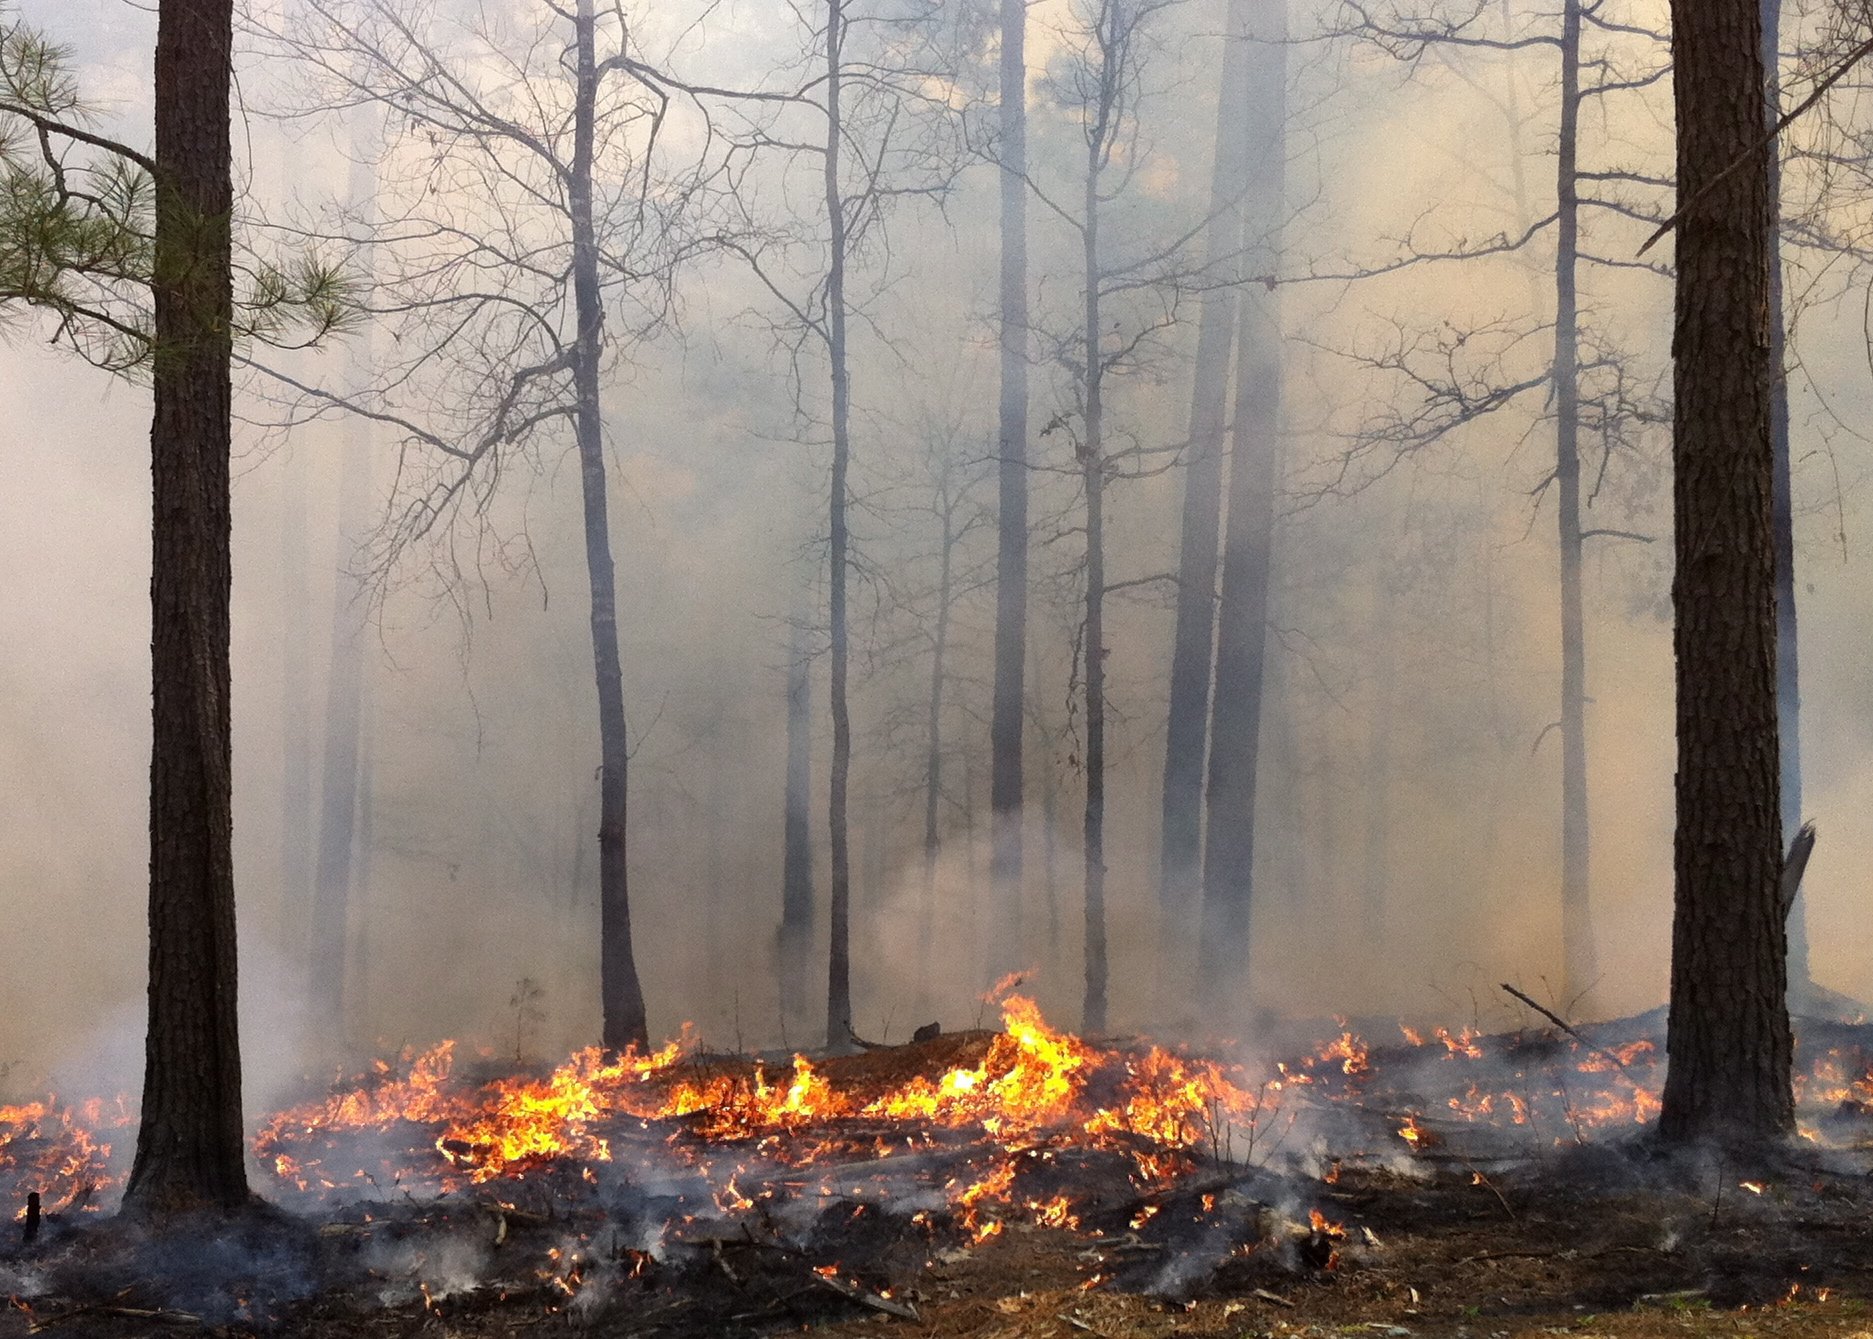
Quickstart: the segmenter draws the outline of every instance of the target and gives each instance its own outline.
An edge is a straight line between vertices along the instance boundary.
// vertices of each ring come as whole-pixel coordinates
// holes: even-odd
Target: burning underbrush
[[[580,1052],[552,1071],[477,1077],[449,1043],[404,1057],[268,1118],[253,1140],[257,1189],[296,1216],[285,1247],[274,1233],[255,1270],[218,1268],[205,1291],[132,1310],[151,1318],[285,1324],[332,1305],[366,1305],[462,1322],[515,1309],[587,1319],[627,1309],[637,1333],[749,1332],[852,1312],[909,1318],[930,1301],[943,1269],[1041,1232],[1074,1251],[1083,1287],[1178,1297],[1265,1295],[1270,1287],[1372,1262],[1374,1214],[1347,1215],[1342,1186],[1455,1184],[1488,1192],[1508,1212],[1499,1177],[1537,1152],[1635,1130],[1654,1116],[1663,1066],[1650,1017],[1580,1033],[1408,1030],[1381,1045],[1346,1027],[1285,1061],[1239,1063],[1143,1043],[1096,1043],[1050,1028],[1030,1000],[1008,998],[1001,1031],[964,1033],[848,1056],[756,1059],[708,1054],[686,1038],[649,1053]],[[86,1216],[111,1201],[134,1117],[124,1103],[69,1106],[50,1100],[0,1109],[0,1204],[40,1194],[45,1226],[29,1246],[0,1241],[0,1294],[51,1296],[58,1252],[85,1252]],[[1809,1135],[1845,1145],[1873,1102],[1873,1031],[1817,1027],[1807,1032],[1801,1088]],[[135,1293],[148,1253],[84,1260],[89,1289]]]

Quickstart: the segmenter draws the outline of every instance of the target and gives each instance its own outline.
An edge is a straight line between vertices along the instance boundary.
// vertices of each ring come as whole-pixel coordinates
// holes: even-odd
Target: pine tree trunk
[[[575,428],[580,462],[600,736],[600,962],[603,1045],[610,1051],[649,1044],[646,1009],[634,956],[628,892],[627,821],[629,746],[623,696],[614,563],[611,550],[599,375],[603,338],[603,313],[593,209],[593,165],[598,79],[595,50],[595,0],[578,0],[575,23],[576,75],[573,158],[568,195],[573,241],[573,281],[578,332],[574,371],[576,400]]]
[[[1023,743],[1028,564],[1028,324],[1026,209],[1026,0],[1001,0],[1001,31],[999,120],[1001,165],[999,468],[998,558],[991,741],[991,867],[999,928],[988,965],[991,977],[1015,968],[1021,951]]]
[[[842,49],[845,25],[842,0],[827,0],[824,183],[828,220],[827,323],[832,402],[833,455],[830,494],[829,592],[830,656],[830,709],[833,733],[829,803],[831,881],[827,1027],[827,1045],[838,1049],[852,1044],[849,926],[850,904],[850,867],[848,809],[851,733],[847,691],[848,670],[847,581],[849,539],[847,513],[850,448],[849,423],[850,387],[847,354],[845,282],[846,230],[840,181]]]
[[[1774,212],[1769,257],[1771,392],[1770,421],[1775,474],[1773,523],[1776,566],[1777,647],[1777,689],[1782,831],[1794,834],[1802,824],[1802,793],[1798,630],[1793,527],[1792,464],[1786,358],[1786,332],[1784,281],[1780,242],[1780,146],[1771,151],[1769,191]],[[1806,898],[1799,890],[1788,920],[1790,990],[1797,1003],[1814,989],[1809,954]],[[1766,117],[1772,126],[1780,117],[1779,43],[1781,0],[1761,0],[1762,44],[1766,89]]]
[[[155,66],[156,187],[154,408],[151,437],[153,500],[152,635],[153,698],[151,771],[148,1026],[140,1128],[123,1208],[141,1214],[240,1206],[248,1201],[242,1123],[232,842],[230,674],[231,217],[230,94],[232,51],[232,0],[161,0]]]
[[[1768,150],[1762,145],[1764,75],[1759,0],[1672,0],[1679,201],[1674,366],[1675,630],[1678,756],[1673,940],[1667,1076],[1658,1131],[1668,1141],[1730,1140],[1756,1147],[1793,1132],[1786,928],[1779,903],[1780,833],[1777,710],[1769,257],[1773,217]]]
[[[1192,377],[1176,611],[1170,678],[1161,816],[1159,891],[1160,913],[1159,989],[1161,1010],[1175,1011],[1187,1002],[1201,880],[1203,789],[1213,660],[1222,482],[1222,442],[1227,412],[1237,294],[1233,287],[1217,286],[1202,296]],[[1229,0],[1218,98],[1206,242],[1207,260],[1220,286],[1240,274],[1248,177],[1247,126],[1242,102],[1259,94],[1246,86],[1251,0]]]
[[[1581,0],[1564,0],[1561,51],[1561,115],[1558,139],[1557,192],[1558,196],[1555,347],[1552,372],[1556,407],[1556,473],[1561,586],[1562,912],[1565,977],[1563,997],[1573,1001],[1590,990],[1599,976],[1589,905],[1589,842],[1585,718],[1585,657],[1583,611],[1579,424],[1577,267],[1578,261],[1578,127],[1580,108]]]
[[[1208,817],[1203,864],[1203,924],[1199,950],[1199,986],[1206,1004],[1217,1009],[1233,1003],[1248,974],[1253,886],[1256,787],[1265,664],[1267,615],[1282,398],[1282,356],[1279,294],[1271,287],[1250,284],[1241,290],[1238,312],[1235,410],[1230,454],[1228,510],[1223,557],[1207,787]],[[1276,273],[1285,211],[1287,0],[1258,0],[1253,19],[1246,134],[1258,196],[1247,225],[1251,247],[1251,272]]]

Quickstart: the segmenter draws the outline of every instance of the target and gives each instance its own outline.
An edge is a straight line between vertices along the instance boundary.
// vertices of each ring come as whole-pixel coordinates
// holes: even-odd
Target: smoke
[[[1156,851],[1170,618],[1162,585],[1114,596],[1108,642],[1113,721],[1107,826],[1114,1027],[1253,1036],[1266,1016],[1383,1015],[1494,1026],[1513,1017],[1493,988],[1506,978],[1564,1009],[1559,980],[1557,634],[1552,510],[1533,496],[1549,441],[1530,410],[1482,425],[1344,496],[1307,491],[1342,459],[1347,431],[1395,391],[1344,351],[1371,350],[1401,313],[1449,329],[1544,312],[1539,254],[1520,265],[1411,271],[1382,283],[1290,287],[1290,490],[1279,534],[1249,988],[1224,1018],[1163,1017]],[[810,385],[802,418],[746,276],[710,263],[687,281],[683,338],[640,350],[607,391],[628,707],[633,729],[632,904],[654,1033],[693,1019],[712,1044],[751,1049],[816,1039],[781,1023],[771,938],[779,914],[787,613],[817,582],[825,452]],[[463,1035],[492,1062],[552,1057],[597,1035],[596,750],[576,470],[550,453],[538,473],[498,497],[487,535],[458,536],[459,582],[406,571],[372,610],[371,837],[354,903],[348,1052]],[[20,337],[0,350],[8,483],[0,492],[0,568],[12,573],[0,655],[0,919],[12,948],[0,1045],[10,1090],[134,1091],[140,1062],[147,757],[147,397]],[[927,886],[922,848],[924,760],[912,723],[927,699],[930,529],[915,513],[921,407],[931,405],[964,442],[989,443],[993,235],[950,221],[991,215],[992,179],[976,173],[945,220],[907,213],[894,227],[901,270],[878,296],[858,357],[861,579],[855,585],[854,949],[859,1031],[895,1041],[934,1017],[950,1030],[995,1020],[978,1005],[993,927],[987,865],[986,674],[994,589],[980,583],[959,595],[945,703],[940,855]],[[324,1069],[334,1040],[308,1032],[302,906],[292,905],[280,854],[317,813],[286,811],[288,722],[322,738],[326,648],[340,590],[335,557],[338,427],[319,423],[280,442],[243,430],[235,523],[236,850],[249,1111],[262,1112]],[[1669,627],[1660,616],[1668,543],[1654,441],[1594,506],[1654,542],[1595,541],[1586,570],[1593,901],[1603,977],[1586,1009],[1611,1017],[1660,1002],[1668,958],[1673,720]],[[1797,387],[1807,791],[1822,837],[1806,890],[1817,974],[1852,995],[1873,975],[1873,943],[1853,900],[1873,846],[1858,820],[1873,796],[1873,693],[1857,457],[1822,437],[1821,397],[1847,422],[1869,407],[1854,312],[1822,310],[1802,330],[1816,389]],[[1453,199],[1442,233],[1485,237],[1515,222],[1502,193],[1511,154],[1489,101],[1453,80],[1401,87],[1393,70],[1351,61],[1313,94],[1324,126],[1297,166],[1296,266],[1379,254],[1424,201]],[[1073,506],[1049,438],[1038,494],[1022,941],[1016,953],[1051,1018],[1076,1020],[1081,976],[1082,720],[1070,703],[1076,629]],[[37,0],[21,16],[75,41],[110,126],[141,134],[148,19],[106,3]],[[1121,581],[1176,570],[1181,472],[1114,485],[1110,569]],[[341,175],[329,144],[249,123],[254,189],[273,205]],[[1182,370],[1169,362],[1116,390],[1114,420],[1142,445],[1174,443],[1188,411]],[[1666,349],[1664,286],[1596,289],[1596,314],[1657,361]],[[1171,218],[1208,161],[1194,131],[1166,138],[1153,196]],[[824,664],[816,667],[814,822],[824,959],[826,716]],[[1034,243],[1041,301],[1067,302],[1071,249],[1041,222]],[[305,511],[309,555],[291,572],[280,541],[289,507]],[[1209,87],[1213,48],[1192,19],[1190,87]],[[1058,408],[1064,375],[1037,369],[1035,424]],[[987,526],[966,541],[969,565],[993,566]],[[1659,151],[1661,128],[1633,129],[1633,153]],[[307,496],[289,496],[289,457],[305,465]],[[285,700],[291,669],[303,672],[306,701]]]

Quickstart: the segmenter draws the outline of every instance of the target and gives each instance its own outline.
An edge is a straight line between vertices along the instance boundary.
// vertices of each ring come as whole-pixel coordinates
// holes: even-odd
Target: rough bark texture
[[[1792,464],[1786,355],[1783,266],[1780,248],[1780,146],[1770,156],[1770,197],[1774,211],[1769,258],[1769,327],[1772,380],[1770,418],[1774,472],[1773,517],[1776,572],[1778,722],[1782,826],[1785,833],[1797,832],[1802,823],[1802,796],[1798,630],[1793,527]],[[1766,118],[1772,126],[1780,117],[1779,36],[1782,0],[1761,0],[1762,44],[1766,91]],[[1790,990],[1797,1001],[1813,990],[1807,928],[1807,901],[1799,893],[1787,921]]]
[[[1659,1131],[1667,1141],[1766,1141],[1793,1129],[1785,926],[1779,907],[1780,823],[1778,776],[1769,302],[1770,154],[1762,147],[1764,74],[1758,0],[1672,0],[1679,201],[1675,355],[1675,633],[1678,755],[1674,917],[1667,1075]]]
[[[240,1206],[250,1198],[245,1175],[238,1029],[235,903],[232,866],[230,669],[231,189],[230,158],[231,0],[161,0],[155,61],[156,203],[154,408],[151,437],[153,497],[152,633],[153,725],[151,770],[148,1025],[141,1122],[123,1207],[144,1214]]]
[[[1236,394],[1231,444],[1228,514],[1224,545],[1208,779],[1199,983],[1206,1002],[1215,1008],[1232,1002],[1247,976],[1250,959],[1257,773],[1266,651],[1266,625],[1282,391],[1279,291],[1252,284],[1241,291],[1238,310]],[[1252,176],[1259,188],[1248,222],[1253,272],[1276,272],[1285,210],[1286,0],[1256,0],[1251,21],[1250,96],[1244,109]]]
[[[843,0],[827,0],[824,183],[828,220],[827,325],[832,401],[833,459],[831,472],[829,550],[830,706],[833,733],[829,803],[830,863],[830,944],[827,1005],[827,1045],[847,1047],[852,1041],[849,933],[850,881],[848,806],[851,736],[847,686],[848,675],[847,576],[849,540],[847,511],[850,450],[850,385],[847,355],[845,280],[847,240],[840,179],[842,50],[844,27]]]
[[[1573,1000],[1590,990],[1599,974],[1589,907],[1589,840],[1585,708],[1586,704],[1582,569],[1581,478],[1579,447],[1578,299],[1577,280],[1579,238],[1578,141],[1582,12],[1580,0],[1565,0],[1561,38],[1561,110],[1557,144],[1557,249],[1555,275],[1556,313],[1553,379],[1556,413],[1556,477],[1561,596],[1562,903],[1565,997]]]
[[[578,332],[574,370],[576,403],[575,428],[581,472],[585,537],[591,599],[590,621],[598,702],[601,763],[600,835],[600,955],[603,1046],[613,1050],[649,1044],[646,1009],[634,957],[628,888],[627,821],[629,745],[623,695],[614,564],[610,545],[606,472],[599,385],[599,366],[603,343],[603,314],[599,273],[599,253],[593,221],[593,164],[598,78],[595,53],[595,0],[579,0],[574,27],[577,60],[573,158],[568,195],[573,241],[573,281]]]
[[[1024,679],[1028,556],[1028,323],[1026,209],[1026,0],[1001,0],[1000,102],[999,106],[1001,218],[1000,286],[999,498],[997,586],[991,738],[991,873],[1001,932],[991,938],[990,971],[995,977],[1016,967],[1021,948]]]
[[[1213,658],[1222,481],[1222,446],[1228,399],[1237,294],[1232,287],[1207,289],[1202,299],[1192,377],[1176,611],[1169,690],[1161,817],[1160,873],[1160,1005],[1173,1011],[1186,1003],[1201,872],[1203,791]],[[1223,283],[1239,274],[1248,176],[1246,153],[1248,118],[1242,115],[1250,0],[1229,0],[1225,43],[1218,96],[1206,247],[1208,263]]]
[[[790,1035],[806,1020],[809,996],[808,976],[813,928],[813,858],[811,832],[812,713],[812,676],[806,613],[802,610],[796,617],[790,646],[787,682],[787,767],[784,797],[783,892],[778,941],[781,998],[784,1022]]]

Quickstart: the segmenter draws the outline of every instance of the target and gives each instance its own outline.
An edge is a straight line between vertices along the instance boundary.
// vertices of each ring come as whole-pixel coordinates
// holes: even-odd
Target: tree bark
[[[1175,1010],[1186,1002],[1200,888],[1203,791],[1213,660],[1222,482],[1222,442],[1227,412],[1237,297],[1234,287],[1216,286],[1202,295],[1192,381],[1162,796],[1159,881],[1160,927],[1159,976],[1160,1009]],[[1250,188],[1246,150],[1249,119],[1242,114],[1249,66],[1247,35],[1251,0],[1229,0],[1218,97],[1206,241],[1207,261],[1220,285],[1240,275],[1246,193]]]
[[[1780,245],[1780,144],[1771,150],[1769,191],[1773,213],[1769,258],[1769,328],[1772,377],[1770,423],[1774,470],[1773,520],[1776,569],[1778,734],[1780,743],[1780,780],[1782,832],[1795,833],[1802,824],[1802,792],[1798,630],[1793,527],[1792,464],[1786,357],[1786,328],[1783,266]],[[1780,117],[1779,37],[1782,0],[1761,0],[1762,44],[1766,93],[1766,118],[1772,127]],[[1813,991],[1807,928],[1807,900],[1799,892],[1787,922],[1790,992],[1798,1002]]]
[[[999,101],[1001,222],[1000,267],[999,515],[993,700],[991,722],[991,878],[999,928],[988,967],[993,978],[1015,968],[1021,949],[1024,678],[1028,565],[1028,323],[1026,208],[1026,86],[1025,35],[1027,0],[1001,0],[1000,96]]]
[[[1561,586],[1562,910],[1565,998],[1576,999],[1591,989],[1599,975],[1589,905],[1589,841],[1585,719],[1585,657],[1582,582],[1581,496],[1580,492],[1577,274],[1579,243],[1578,144],[1582,10],[1580,0],[1564,0],[1561,40],[1561,110],[1558,134],[1557,199],[1556,314],[1553,377],[1556,411],[1556,477]]]
[[[629,904],[627,844],[629,742],[624,705],[614,566],[610,542],[599,372],[603,343],[603,314],[593,210],[593,167],[598,79],[595,49],[595,0],[578,0],[575,22],[576,74],[573,157],[568,194],[573,243],[573,283],[578,330],[574,367],[576,405],[575,428],[580,463],[601,755],[599,835],[602,1044],[610,1051],[649,1044],[646,1010],[634,956]]]
[[[843,0],[827,0],[825,110],[824,190],[828,221],[827,326],[832,402],[833,457],[831,474],[829,555],[830,705],[833,732],[829,802],[830,860],[830,946],[828,979],[827,1044],[840,1049],[852,1043],[849,928],[850,882],[848,810],[851,734],[847,689],[848,674],[847,579],[849,538],[847,512],[850,447],[849,425],[850,387],[847,359],[847,316],[845,295],[846,229],[840,180],[842,51],[844,32]]]
[[[231,219],[230,94],[232,51],[232,0],[161,0],[155,57],[156,229],[153,287],[156,348],[151,442],[153,495],[152,676],[148,1026],[140,1128],[124,1199],[125,1211],[146,1214],[239,1207],[250,1199],[245,1173],[238,1027],[235,901],[232,865],[230,670]]]
[[[1256,792],[1273,522],[1282,398],[1282,352],[1278,289],[1250,284],[1239,293],[1236,384],[1207,785],[1208,821],[1204,849],[1203,924],[1199,950],[1199,986],[1205,1003],[1215,1010],[1233,1004],[1248,977],[1251,943]],[[1253,43],[1245,114],[1252,178],[1259,183],[1258,206],[1247,220],[1255,271],[1276,272],[1285,210],[1287,0],[1257,0],[1250,35]]]
[[[1675,630],[1678,752],[1674,914],[1667,1074],[1658,1133],[1669,1142],[1734,1141],[1754,1147],[1792,1133],[1791,1040],[1787,1003],[1787,941],[1779,903],[1780,831],[1777,708],[1769,259],[1772,224],[1770,154],[1763,144],[1764,71],[1759,0],[1672,0],[1679,201],[1674,364]]]

